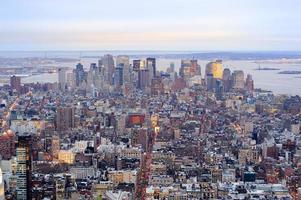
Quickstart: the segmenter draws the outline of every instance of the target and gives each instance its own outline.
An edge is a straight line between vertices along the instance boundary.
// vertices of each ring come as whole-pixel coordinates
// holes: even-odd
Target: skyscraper
[[[245,89],[244,88],[245,85],[244,80],[244,72],[241,70],[236,70],[235,72],[234,70],[232,77],[233,75],[233,88],[239,90]]]
[[[229,68],[225,68],[223,71],[223,79],[222,77],[224,89],[225,92],[229,92],[232,86],[231,79],[232,79],[231,76],[231,72]]]
[[[145,69],[145,62],[142,60],[133,60],[133,71],[138,71],[142,69]]]
[[[215,88],[216,99],[219,100],[221,100],[223,96],[223,90],[224,92],[223,84],[222,80],[218,79],[216,79]]]
[[[207,74],[212,74],[213,76],[213,78],[218,79],[222,79],[223,74],[222,65],[222,60],[216,60],[215,62],[211,62],[206,65],[205,76],[207,76]]]
[[[123,81],[125,82],[129,82],[130,78],[130,71],[129,56],[123,55],[119,55],[118,57],[117,55],[116,62],[116,66],[120,66],[118,65],[123,64]]]
[[[58,70],[58,74],[59,88],[61,91],[65,91],[66,87],[66,82],[67,84],[66,79],[66,72],[65,68],[59,68]]]
[[[27,200],[31,199],[31,187],[32,189],[31,176],[32,167],[31,158],[32,154],[31,149],[31,136],[29,135],[18,136],[17,150],[16,148],[17,164],[16,174],[17,178],[17,199],[20,200]]]
[[[146,66],[148,67],[145,67],[149,70],[150,78],[151,79],[156,77],[156,59],[154,58],[147,58],[146,61]]]
[[[209,74],[211,73],[207,74],[206,79],[207,90],[210,91],[212,91],[214,87],[214,80],[216,79],[213,78],[213,74]]]
[[[62,131],[67,130],[74,127],[75,125],[75,109],[72,107],[59,107],[57,108],[56,117],[56,127],[58,131]]]
[[[13,75],[12,77],[11,75],[10,82],[11,90],[16,90],[17,93],[20,93],[21,91],[21,77]]]
[[[123,77],[124,69],[124,65],[125,64],[121,63],[120,64],[119,63],[115,69],[114,78],[114,85],[118,86],[122,86],[123,84],[124,79],[123,81],[123,79],[124,75]]]
[[[198,62],[198,61],[194,59],[192,60],[191,60],[190,75],[192,76],[196,75],[196,73],[198,69],[198,65],[199,67]]]
[[[179,71],[179,75],[183,78],[186,79],[184,78],[189,78],[190,76],[191,61],[189,60],[181,60],[181,66]]]
[[[79,85],[83,82],[85,74],[83,66],[81,63],[78,63],[76,66],[75,72],[76,86],[81,86]]]
[[[149,79],[149,70],[143,69],[141,70],[139,70],[138,75],[138,88],[143,90],[147,87],[148,87],[150,82]]]
[[[200,75],[201,74],[200,70],[200,66],[198,65],[198,61],[194,59],[192,60],[182,60],[181,62],[181,66],[179,71],[179,75],[183,78],[190,78],[196,75]]]
[[[254,89],[254,82],[252,78],[252,75],[248,74],[246,80],[246,90],[250,92],[252,92]]]
[[[170,64],[170,72],[174,72],[175,70],[175,64],[176,63],[172,62]]]
[[[112,85],[113,85],[113,76],[115,69],[113,56],[109,54],[107,54],[102,57],[102,62],[104,73],[104,78],[106,83]]]

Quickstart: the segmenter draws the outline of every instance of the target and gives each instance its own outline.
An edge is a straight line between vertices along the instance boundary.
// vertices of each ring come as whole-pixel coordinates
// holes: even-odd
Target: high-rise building
[[[21,91],[21,77],[13,75],[13,76],[10,77],[10,82],[11,90],[14,90],[18,93],[22,92]]]
[[[130,69],[129,56],[123,55],[119,55],[118,57],[117,55],[116,62],[116,66],[117,66],[121,64],[123,64],[123,81],[125,82],[129,82],[130,80]]]
[[[144,60],[133,60],[133,71],[137,71],[146,69],[145,62]]]
[[[58,74],[59,88],[61,91],[65,91],[67,82],[66,81],[66,69],[64,68],[59,68],[58,70]]]
[[[77,88],[79,85],[80,87],[80,85],[84,80],[85,74],[83,66],[81,63],[79,63],[76,65],[75,74],[75,80]]]
[[[150,81],[149,80],[149,70],[143,69],[141,70],[139,70],[138,73],[138,88],[143,90],[144,89],[149,86]]]
[[[224,88],[223,89],[223,84],[222,80],[218,79],[216,79],[215,88],[216,99],[218,100],[222,100]]]
[[[222,64],[222,60],[216,60],[215,62],[211,62],[206,65],[205,76],[207,76],[207,74],[212,74],[213,76],[213,78],[218,79],[222,79],[223,73]]]
[[[232,75],[233,79],[233,88],[239,90],[245,89],[244,88],[245,84],[244,79],[244,72],[241,70],[238,70],[234,71]]]
[[[67,73],[67,87],[74,88],[76,86],[75,75],[74,73]]]
[[[119,63],[115,69],[114,78],[114,85],[118,86],[122,86],[123,84],[124,79],[123,81],[123,79],[124,75],[123,77],[124,69],[124,65],[125,64],[121,63],[120,64]]]
[[[172,62],[170,64],[170,72],[174,72],[175,70],[175,64],[176,63]]]
[[[225,68],[223,71],[223,79],[222,77],[224,89],[225,92],[229,92],[232,86],[232,80],[231,82],[232,77],[231,76],[231,72],[229,68]]]
[[[198,65],[198,61],[194,59],[192,60],[182,60],[181,62],[181,66],[179,72],[179,74],[182,78],[187,79],[185,78],[190,78],[196,75],[200,75],[201,74],[200,70],[200,66]]]
[[[146,59],[146,63],[147,67],[145,67],[149,70],[150,78],[151,79],[156,77],[156,59],[154,58],[148,58]]]
[[[59,107],[57,108],[56,117],[56,128],[58,131],[62,131],[67,130],[74,127],[75,125],[75,111],[74,107],[69,107],[69,106],[67,107]]]
[[[101,61],[103,66],[104,74],[104,78],[106,83],[112,85],[113,85],[113,76],[115,69],[113,56],[109,54],[107,54],[102,57],[102,61]]]
[[[31,196],[31,192],[32,184],[31,179],[32,167],[31,158],[32,154],[31,149],[31,136],[29,135],[18,136],[18,141],[16,150],[17,162],[16,177],[17,175],[17,190],[16,188],[17,194],[17,199],[20,200],[25,200],[32,199]]]
[[[97,69],[97,64],[95,63],[91,63],[90,66],[90,71],[96,71]]]
[[[248,74],[246,80],[246,90],[250,92],[252,92],[254,89],[254,82],[252,78],[252,75]]]
[[[190,76],[190,70],[191,64],[190,60],[181,60],[181,66],[179,71],[179,75],[183,78],[186,79],[184,78],[189,78]]]
[[[196,75],[196,74],[198,70],[199,64],[198,66],[198,61],[194,59],[192,60],[191,60],[190,75],[192,76]]]
[[[210,91],[212,91],[214,88],[214,80],[216,79],[213,78],[213,74],[209,74],[211,73],[207,74],[206,79],[207,90]]]

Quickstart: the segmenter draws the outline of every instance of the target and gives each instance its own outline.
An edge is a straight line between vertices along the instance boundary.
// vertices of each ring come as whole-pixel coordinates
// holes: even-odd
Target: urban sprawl
[[[57,68],[58,83],[23,83],[20,76],[10,76],[10,84],[4,84],[0,90],[0,157],[0,199],[36,200],[59,199],[136,200],[150,200],[154,199],[179,200],[216,199],[223,200],[249,200],[266,199],[301,200],[301,96],[277,95],[259,88],[254,88],[253,77],[242,70],[231,71],[223,66],[222,60],[216,60],[207,64],[203,74],[197,60],[182,60],[180,69],[176,71],[174,62],[164,71],[157,71],[156,58],[149,58],[133,60],[127,55],[113,56],[108,54],[101,57],[98,62],[86,67],[79,63],[71,68]]]

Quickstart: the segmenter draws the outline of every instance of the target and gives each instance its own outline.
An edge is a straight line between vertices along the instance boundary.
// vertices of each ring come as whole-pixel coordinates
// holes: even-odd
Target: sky
[[[295,0],[105,0],[0,0],[0,51],[9,51],[62,50],[153,50],[186,51],[254,51],[268,50],[279,51],[287,50],[294,51],[301,50],[301,0]]]

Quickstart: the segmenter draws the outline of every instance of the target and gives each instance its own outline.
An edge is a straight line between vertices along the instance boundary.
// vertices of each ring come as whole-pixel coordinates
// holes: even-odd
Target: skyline
[[[57,0],[51,1],[18,1],[14,0],[3,2],[0,11],[0,51],[9,51],[88,50],[156,50],[179,51],[275,51],[300,51],[301,39],[300,40],[301,30],[296,29],[301,23],[299,19],[301,15],[297,13],[301,6],[301,2],[294,0],[288,2],[267,0],[263,2],[258,0],[252,1],[237,2],[233,0],[227,1],[192,0],[186,1],[177,0],[173,1],[169,0],[162,2],[158,0],[141,2],[136,0],[122,1],[113,0],[109,2],[92,0],[88,2],[74,1],[67,0],[62,2]]]

